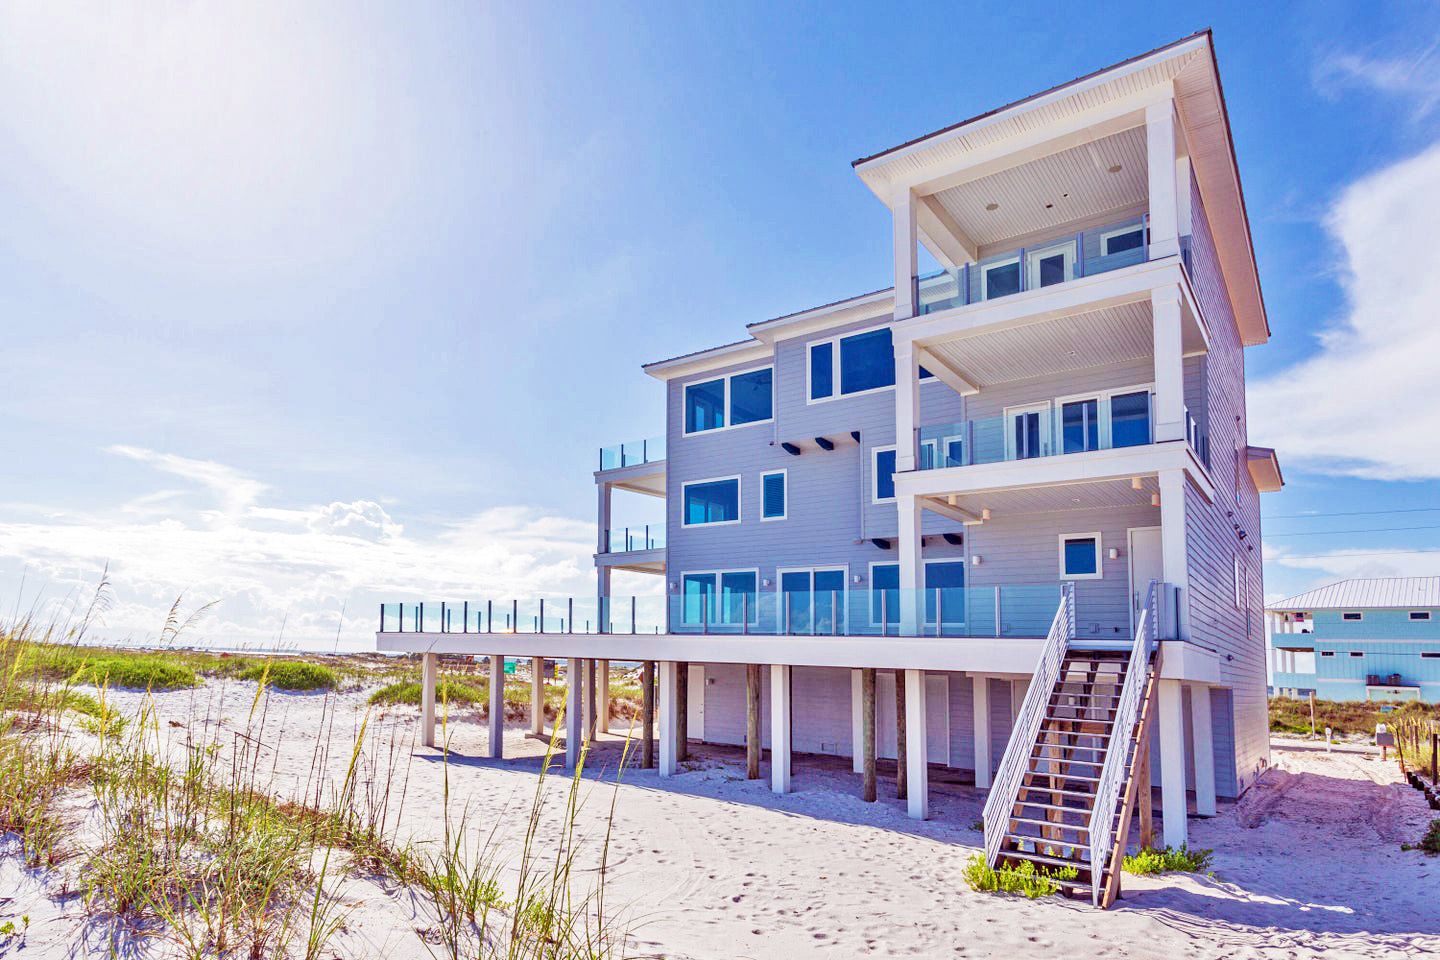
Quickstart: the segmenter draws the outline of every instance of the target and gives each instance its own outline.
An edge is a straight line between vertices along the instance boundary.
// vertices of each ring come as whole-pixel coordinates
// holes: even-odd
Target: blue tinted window
[[[1118,395],[1111,398],[1112,447],[1123,447],[1147,444],[1151,442],[1150,429],[1150,399],[1147,390],[1133,393]]]
[[[896,465],[896,450],[882,450],[875,453],[875,498],[883,500],[895,498],[894,474]]]
[[[984,294],[986,299],[1003,296],[1019,292],[1021,273],[1020,265],[1018,261],[998,266],[984,268]]]
[[[739,624],[747,618],[751,624],[758,622],[758,608],[756,590],[756,574],[752,572],[736,572],[721,574],[721,598],[720,609],[723,623]]]
[[[1098,553],[1096,540],[1092,537],[1066,539],[1063,544],[1064,572],[1066,576],[1092,575],[1098,573]]]
[[[810,349],[810,399],[826,398],[833,395],[833,343],[814,344]]]
[[[1094,450],[1099,449],[1098,417],[1098,400],[1084,400],[1064,403],[1062,407],[1062,447],[1064,454]]]
[[[718,428],[725,426],[724,402],[725,380],[719,379],[702,383],[686,385],[685,390],[685,432],[690,433]]]
[[[686,484],[684,488],[684,524],[691,525],[735,521],[739,520],[739,481],[735,479]]]
[[[715,574],[686,574],[683,578],[683,621],[688,624],[698,624],[702,622],[702,616],[712,622],[716,619],[715,596]]]
[[[733,376],[730,385],[730,424],[737,425],[772,419],[773,405],[773,369],[767,368]]]
[[[944,623],[955,624],[964,622],[964,601],[965,565],[963,560],[929,562],[925,566],[926,620],[933,623],[938,614],[943,614]]]
[[[782,473],[770,473],[762,476],[762,517],[767,519],[780,518],[786,516],[786,475]]]
[[[881,623],[883,618],[887,624],[898,624],[900,617],[899,588],[899,568],[898,563],[872,566],[871,603],[871,619],[873,623]]]
[[[846,394],[887,386],[894,385],[895,367],[891,332],[889,328],[844,338],[840,341],[841,393]]]
[[[1137,227],[1129,232],[1112,235],[1105,237],[1103,255],[1109,255],[1127,251],[1140,249],[1143,243],[1143,229]]]

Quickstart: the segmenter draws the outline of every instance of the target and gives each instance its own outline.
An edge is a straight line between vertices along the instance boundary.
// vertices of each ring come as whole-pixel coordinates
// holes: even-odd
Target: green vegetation
[[[1168,846],[1161,850],[1150,848],[1142,848],[1137,854],[1124,856],[1123,871],[1136,875],[1147,875],[1171,872],[1189,872],[1196,873],[1208,871],[1214,851],[1210,849],[1189,850],[1188,846],[1183,845],[1177,849]]]
[[[237,674],[239,679],[260,682],[281,690],[297,691],[330,690],[339,686],[340,678],[336,671],[327,666],[312,662],[284,660],[267,660],[260,662],[252,662]]]
[[[1440,854],[1440,819],[1435,819],[1430,822],[1426,832],[1417,844],[1402,844],[1401,849],[1406,851],[1413,850],[1418,850],[1430,855]]]
[[[489,694],[485,687],[450,679],[441,679],[437,685],[437,702],[444,702],[453,705],[483,705],[488,703]],[[421,702],[421,685],[419,681],[401,681],[384,686],[374,691],[369,698],[369,703],[376,705],[402,705],[419,706]]]
[[[1315,707],[1315,722],[1317,734],[1323,737],[1327,725],[1337,735],[1373,735],[1377,723],[1385,723],[1393,729],[1396,723],[1409,719],[1416,719],[1440,722],[1440,706],[1411,701],[1403,703],[1349,702],[1317,700]],[[1269,702],[1270,728],[1272,732],[1295,735],[1309,735],[1311,729],[1309,701],[1274,696]]]
[[[1078,875],[1078,870],[1072,866],[1053,870],[1036,867],[1032,862],[1024,861],[1017,867],[990,868],[982,854],[975,854],[967,861],[962,874],[963,878],[972,889],[981,892],[991,892],[1022,895],[1031,899],[1036,899],[1060,892],[1061,888],[1058,882],[1074,880]]]

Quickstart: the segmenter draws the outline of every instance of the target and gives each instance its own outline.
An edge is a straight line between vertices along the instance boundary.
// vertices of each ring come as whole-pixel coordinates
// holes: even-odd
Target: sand
[[[1215,849],[1213,876],[1129,877],[1120,906],[1105,913],[1058,897],[1036,902],[971,892],[961,878],[962,866],[983,840],[976,829],[984,793],[959,784],[933,785],[930,821],[911,821],[883,777],[880,803],[865,804],[846,760],[796,757],[793,793],[777,797],[764,780],[746,781],[740,751],[702,746],[680,776],[663,781],[652,771],[629,768],[615,787],[619,737],[601,743],[587,771],[580,828],[592,841],[582,859],[592,866],[613,797],[615,802],[607,899],[630,928],[630,955],[688,958],[924,956],[929,957],[1082,957],[1189,958],[1392,957],[1440,952],[1440,859],[1399,849],[1420,836],[1432,815],[1420,794],[1401,783],[1397,767],[1368,749],[1279,740],[1272,744],[1272,768],[1239,803],[1223,803],[1217,818],[1190,820],[1191,846]],[[473,714],[453,721],[449,775],[452,799],[515,850],[544,749],[518,726],[506,731],[506,760],[481,760],[486,734]],[[104,956],[110,951],[76,899],[55,902],[56,878],[26,874],[8,857],[0,862],[0,922],[28,913],[32,924],[19,957]],[[427,956],[415,932],[433,923],[415,899],[371,881],[352,881],[342,893],[352,912],[332,952],[337,957]],[[418,715],[401,707],[371,717],[371,734],[398,758],[405,785],[403,830],[416,841],[434,840],[442,826],[439,752],[413,747]],[[324,696],[272,693],[266,698],[265,752],[275,792],[295,791],[305,784],[322,731]],[[155,696],[163,731],[177,743],[207,725],[243,726],[254,698],[254,684],[232,682]],[[332,696],[334,742],[346,744],[367,708],[362,692]],[[331,776],[339,776],[347,757],[338,746],[327,762]],[[137,706],[141,694],[111,694],[123,709]],[[549,783],[558,798],[566,783],[558,776]],[[149,955],[169,955],[152,942]]]

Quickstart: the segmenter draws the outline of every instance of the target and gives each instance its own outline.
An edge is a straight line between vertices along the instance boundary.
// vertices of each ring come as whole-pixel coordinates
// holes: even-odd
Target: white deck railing
[[[1031,750],[1047,713],[1047,706],[1071,639],[1075,636],[1074,584],[1064,584],[1061,598],[1038,663],[988,795],[983,814],[986,861],[989,866],[995,866],[1019,791],[1020,785],[1027,771]]]
[[[1097,785],[1089,823],[1090,861],[1093,905],[1099,906],[1104,880],[1105,860],[1113,843],[1117,804],[1130,767],[1130,752],[1142,699],[1149,673],[1148,664],[1155,637],[1157,581],[1150,581],[1146,602],[1139,619],[1125,678],[1115,712],[1107,754]]]

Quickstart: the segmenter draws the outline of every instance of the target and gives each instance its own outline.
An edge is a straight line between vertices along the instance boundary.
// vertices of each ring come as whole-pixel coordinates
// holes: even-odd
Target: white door
[[[1005,413],[1006,421],[1006,460],[1012,460],[1036,458],[1048,455],[1051,434],[1050,413],[1050,404],[1046,402],[1027,406],[1008,408]]]
[[[1141,610],[1144,605],[1150,580],[1164,580],[1163,565],[1162,533],[1160,527],[1132,528],[1128,531],[1130,589],[1131,593],[1131,631],[1133,635]]]

